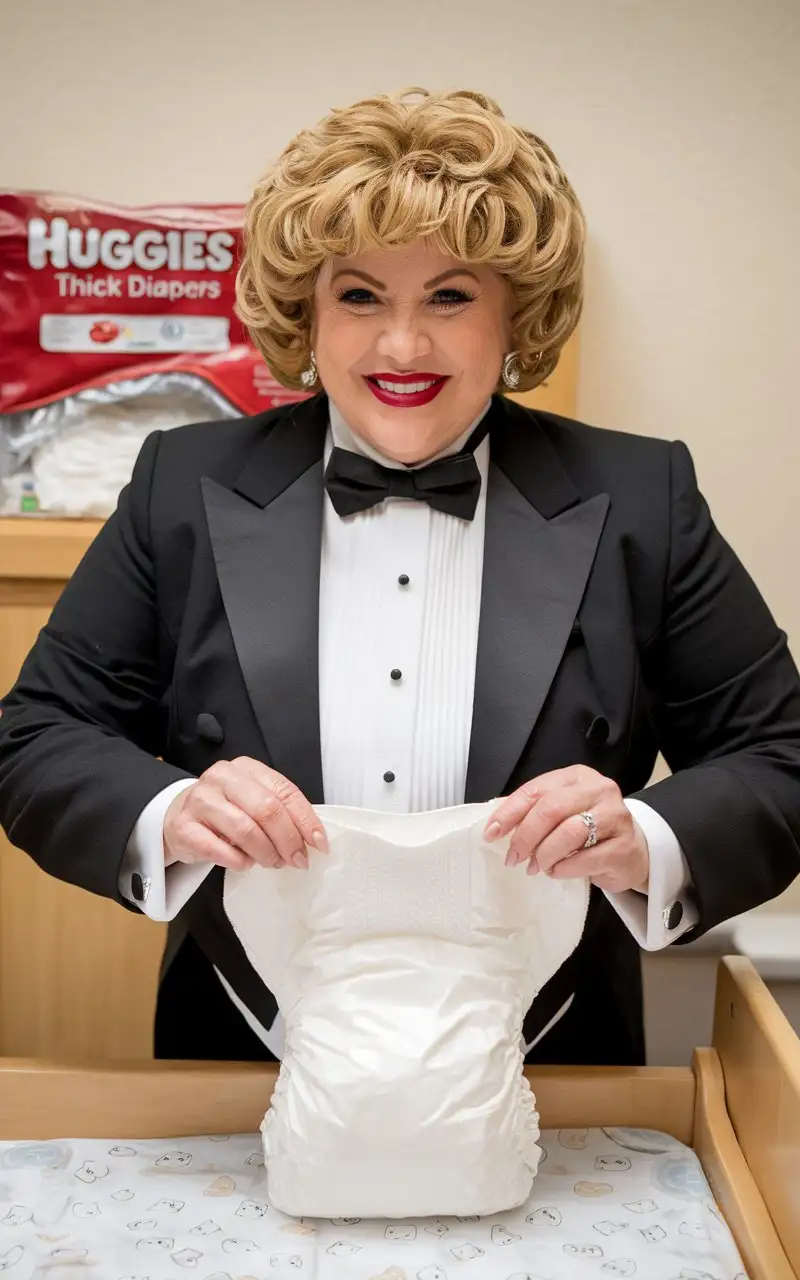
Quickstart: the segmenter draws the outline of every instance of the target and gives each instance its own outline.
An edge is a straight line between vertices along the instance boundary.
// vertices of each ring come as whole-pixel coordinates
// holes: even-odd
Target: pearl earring
[[[508,389],[513,390],[518,387],[520,380],[520,372],[518,356],[518,352],[509,352],[504,359],[502,369],[502,378],[503,382]]]
[[[304,389],[309,390],[315,385],[318,379],[318,372],[315,357],[312,350],[310,356],[309,367],[301,373],[301,382]]]

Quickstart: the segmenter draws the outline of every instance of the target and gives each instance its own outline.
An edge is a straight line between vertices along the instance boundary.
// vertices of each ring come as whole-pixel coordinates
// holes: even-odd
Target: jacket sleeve
[[[12,843],[30,854],[47,873],[123,903],[117,881],[127,842],[141,810],[160,790],[188,774],[156,758],[164,751],[174,648],[159,615],[149,531],[149,501],[161,433],[153,433],[142,447],[129,485],[121,493],[117,507],[75,571],[24,664],[15,686],[3,700],[0,722],[0,821]]]
[[[800,677],[788,649],[786,633],[779,630],[755,584],[715,526],[698,486],[691,457],[684,444],[674,443],[671,458],[671,523],[669,560],[661,628],[641,653],[644,681],[662,752],[673,775],[637,794],[668,822],[680,843],[689,868],[699,917],[696,927],[683,935],[681,942],[690,941],[706,930],[777,895],[800,873]]]

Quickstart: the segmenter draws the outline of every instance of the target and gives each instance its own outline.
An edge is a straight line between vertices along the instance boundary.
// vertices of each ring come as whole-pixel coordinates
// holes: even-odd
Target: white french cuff
[[[178,780],[163,789],[143,809],[131,833],[121,867],[118,884],[121,896],[136,906],[150,919],[161,922],[172,921],[212,870],[212,863],[185,864],[177,863],[165,869],[164,860],[163,826],[167,810],[175,797],[194,783],[196,778]]]
[[[678,839],[672,829],[662,816],[641,800],[627,798],[624,803],[642,831],[648,844],[650,857],[650,873],[647,893],[631,890],[620,893],[605,892],[607,898],[640,946],[647,951],[658,951],[674,942],[697,923],[699,913],[687,896],[691,885],[691,875]]]

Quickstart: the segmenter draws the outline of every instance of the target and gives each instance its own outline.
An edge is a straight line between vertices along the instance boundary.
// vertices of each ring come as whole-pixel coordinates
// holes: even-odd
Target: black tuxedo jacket
[[[751,579],[713,524],[684,445],[597,429],[495,398],[490,413],[491,452],[475,697],[465,800],[486,801],[545,771],[582,762],[616,779],[626,796],[645,788],[660,748],[674,772],[643,797],[676,831],[691,871],[701,923],[684,940],[779,893],[800,871],[800,681],[785,641]],[[149,436],[118,506],[69,583],[4,703],[0,729],[0,818],[11,840],[56,876],[117,900],[120,863],[138,813],[161,788],[180,777],[200,774],[219,758],[259,757],[295,782],[313,803],[323,802],[317,676],[318,596],[327,400],[322,396],[257,416],[192,426]],[[638,947],[602,894],[594,891],[581,947],[540,994],[525,1024],[528,1042],[571,999],[570,1011],[533,1051],[536,1061],[635,1062],[643,1057]],[[272,1025],[275,1001],[251,969],[222,911],[222,872],[216,868],[186,907],[180,923],[264,1026]]]

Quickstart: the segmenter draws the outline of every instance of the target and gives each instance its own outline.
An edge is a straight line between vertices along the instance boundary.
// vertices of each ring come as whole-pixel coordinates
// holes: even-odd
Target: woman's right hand
[[[328,845],[324,829],[308,800],[290,780],[261,762],[246,756],[235,760],[217,762],[202,774],[197,782],[177,795],[167,810],[163,830],[165,864],[208,862],[242,871],[255,864],[277,868],[287,866],[308,867],[307,845],[327,853]]]

